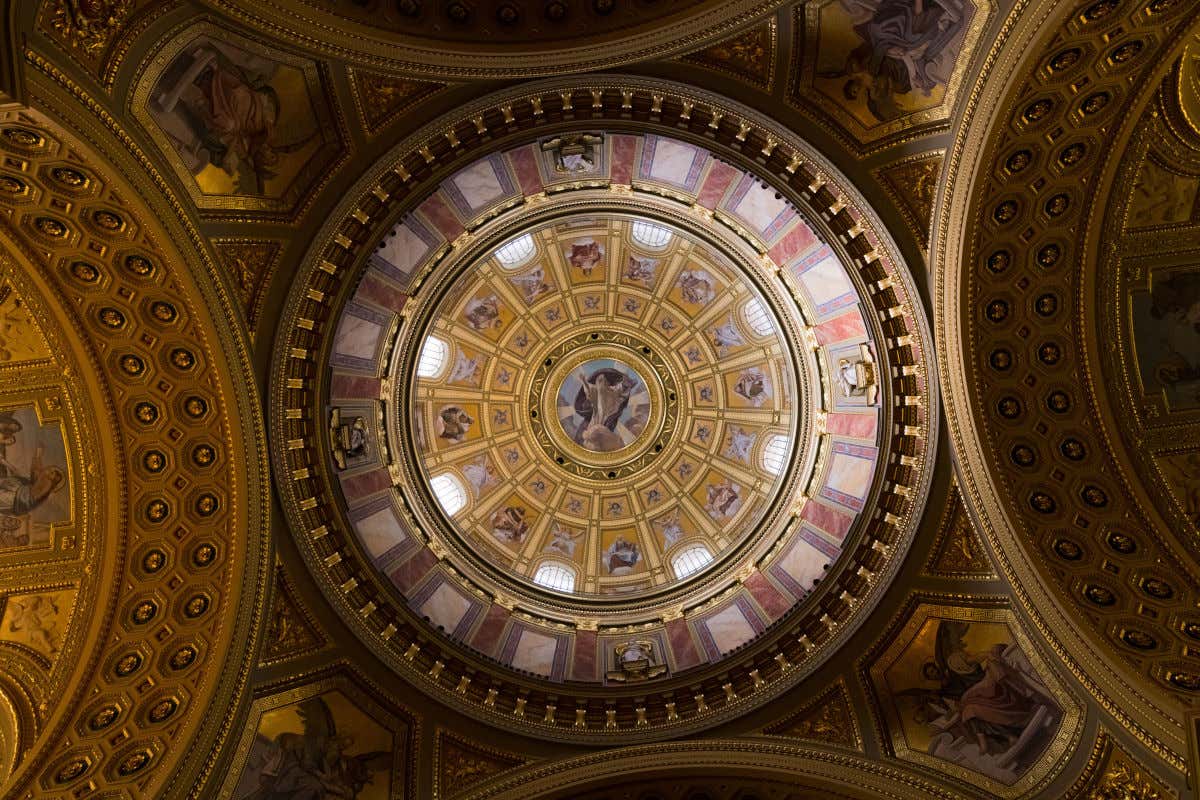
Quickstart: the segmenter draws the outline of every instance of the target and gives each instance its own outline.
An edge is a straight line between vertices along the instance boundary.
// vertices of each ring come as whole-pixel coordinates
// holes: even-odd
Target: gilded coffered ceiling
[[[1193,0],[750,0],[682,3],[677,0],[0,0],[0,786],[4,797],[438,798],[1193,798],[1200,712],[1200,266],[1200,6]]]

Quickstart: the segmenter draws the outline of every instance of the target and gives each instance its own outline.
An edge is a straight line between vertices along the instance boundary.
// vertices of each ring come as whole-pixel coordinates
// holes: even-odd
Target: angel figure
[[[352,736],[338,733],[332,712],[322,698],[316,697],[301,702],[298,711],[304,733],[282,732],[272,740],[260,733],[256,736],[247,773],[257,775],[258,785],[248,793],[240,795],[239,800],[354,800],[381,773],[385,778],[393,757],[389,751],[377,751],[354,755],[347,753],[354,741]],[[241,786],[246,783],[248,775],[244,773]]]
[[[550,531],[551,539],[545,550],[559,553],[572,560],[580,540],[584,533],[584,530],[576,530],[563,526],[555,521]]]

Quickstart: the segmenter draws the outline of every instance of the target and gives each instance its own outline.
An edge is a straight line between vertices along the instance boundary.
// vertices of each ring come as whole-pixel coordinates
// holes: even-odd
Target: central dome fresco
[[[812,381],[800,376],[795,320],[783,322],[749,270],[712,241],[703,242],[671,223],[615,213],[579,212],[529,228],[451,276],[432,311],[408,381],[412,396],[395,398],[409,416],[418,461],[457,539],[485,563],[554,591],[619,598],[638,597],[701,574],[749,539],[777,507],[789,508],[799,492],[787,479],[798,431],[811,438],[799,410],[808,406],[799,389]]]
[[[478,140],[448,168],[413,177],[437,159],[419,143],[366,176],[342,223],[333,218],[306,280],[293,288],[291,333],[278,346],[276,438],[284,500],[301,552],[344,621],[388,666],[454,705],[480,710],[499,725],[526,730],[548,727],[585,741],[625,732],[649,739],[680,728],[698,729],[785,690],[843,642],[885,588],[911,539],[930,474],[932,385],[926,375],[928,335],[907,274],[855,193],[799,144],[744,117],[728,132],[694,104],[630,88],[620,103],[662,103],[720,137],[675,130],[544,125],[527,135]],[[464,108],[464,124],[477,132],[527,113],[536,119],[576,109],[584,98],[564,90],[527,105]],[[446,141],[465,149],[468,129],[447,121]],[[606,109],[604,89],[588,93],[593,113]]]

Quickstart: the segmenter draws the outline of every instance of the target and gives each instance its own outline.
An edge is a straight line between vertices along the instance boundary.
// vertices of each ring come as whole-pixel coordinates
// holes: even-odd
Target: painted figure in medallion
[[[755,367],[741,371],[733,387],[734,392],[756,407],[762,406],[770,396],[770,385],[767,377],[761,369]]]
[[[683,270],[677,281],[683,300],[688,303],[695,305],[706,305],[716,298],[716,284],[713,278],[706,270],[701,269]]]
[[[718,520],[734,516],[741,507],[742,499],[742,488],[728,479],[719,483],[706,485],[706,496],[705,509],[713,519]]]
[[[394,758],[390,750],[381,750],[352,754],[356,737],[338,731],[336,718],[323,696],[301,701],[297,712],[302,732],[286,730],[270,738],[260,730],[256,735],[246,767],[238,786],[237,800],[354,800],[376,783],[387,784],[389,768]]]
[[[618,536],[603,553],[603,564],[609,574],[613,576],[623,576],[631,573],[641,559],[640,549],[636,543],[628,541],[622,536]]]
[[[305,124],[280,126],[286,103],[278,89],[282,64],[229,45],[203,38],[177,57],[164,72],[153,93],[152,110],[156,120],[173,141],[186,166],[196,175],[210,166],[227,174],[240,194],[268,195],[268,184],[286,171],[296,171],[288,156],[306,150],[319,133],[311,118]],[[287,99],[306,104],[310,102],[306,96]]]
[[[896,677],[900,685],[907,683],[911,686],[896,693],[896,699],[911,716],[903,722],[911,742],[926,741],[925,750],[931,755],[959,764],[1010,786],[1035,762],[1053,736],[1063,713],[1062,708],[1004,624],[943,619],[927,621],[926,628],[936,626],[932,640],[924,635],[915,640],[913,655],[902,663],[919,665],[919,675]],[[914,660],[932,644],[922,663]]]
[[[579,542],[585,531],[570,528],[562,525],[556,521],[552,525],[550,532],[550,540],[545,550],[560,553],[569,559],[573,559]]]
[[[493,535],[499,540],[506,543],[521,544],[529,529],[529,524],[526,520],[526,509],[518,506],[507,506],[494,512],[491,518],[491,524]]]
[[[566,253],[567,261],[574,267],[580,270],[584,277],[590,277],[594,269],[604,257],[604,251],[601,244],[592,239],[585,239],[571,244]]]
[[[465,410],[458,406],[450,405],[441,408],[435,420],[435,430],[438,436],[454,443],[460,443],[465,440],[471,426],[475,421]]]
[[[467,301],[464,311],[464,316],[471,328],[477,331],[502,328],[503,322],[500,317],[500,299],[494,294],[479,298],[473,298]]]
[[[43,528],[40,510],[46,508],[55,516],[60,516],[67,511],[57,499],[68,483],[61,434],[57,429],[52,431],[53,441],[48,442],[43,439],[47,426],[40,425],[32,408],[0,412],[0,546],[19,546],[31,544],[33,527]]]
[[[640,283],[647,286],[653,283],[658,263],[658,259],[637,257],[632,255],[628,255],[623,277],[627,280]]]
[[[563,382],[558,395],[559,414],[564,430],[576,443],[593,452],[612,452],[629,445],[644,429],[649,418],[650,402],[646,388],[635,372],[622,362],[612,359],[595,359],[582,365],[577,373]]]
[[[532,268],[529,272],[508,278],[511,283],[522,292],[524,300],[527,304],[531,304],[543,295],[553,290],[555,286],[547,281],[544,268],[540,265]]]

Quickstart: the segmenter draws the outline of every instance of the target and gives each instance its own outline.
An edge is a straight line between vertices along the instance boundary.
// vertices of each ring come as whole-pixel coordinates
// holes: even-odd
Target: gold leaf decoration
[[[99,56],[130,15],[133,5],[129,0],[54,0],[49,5],[49,22],[52,29],[74,47],[81,49],[89,56],[94,58]]]
[[[281,243],[273,241],[244,239],[217,239],[213,243],[222,264],[226,268],[237,291],[251,336],[255,333],[259,315],[270,279],[281,251]]]
[[[1071,800],[1168,800],[1178,795],[1162,785],[1141,766],[1136,759],[1115,744],[1110,734],[1102,729],[1098,735],[1084,770],[1065,796]]]
[[[905,160],[880,172],[886,187],[898,203],[903,216],[924,250],[928,248],[935,193],[943,159],[941,151]]]
[[[849,702],[844,682],[838,681],[815,699],[790,716],[765,728],[763,732],[768,734],[833,744],[860,750],[862,746],[861,739]]]
[[[357,102],[368,134],[373,134],[394,120],[401,112],[445,87],[444,84],[415,80],[382,74],[351,70],[351,80]]]
[[[442,796],[457,793],[511,768],[527,763],[527,759],[508,753],[501,752],[477,743],[467,741],[444,731],[439,731],[437,746],[437,762],[435,767]]]
[[[297,601],[281,567],[277,568],[275,584],[262,660],[263,664],[272,664],[312,652],[320,648],[325,642]]]
[[[776,33],[775,19],[771,19],[766,23],[719,42],[695,53],[682,57],[685,61],[732,75],[767,91],[773,83],[775,65]]]
[[[963,577],[992,578],[996,577],[987,555],[985,546],[974,529],[962,501],[958,488],[954,486],[940,525],[937,539],[926,567],[926,572],[939,577]]]

